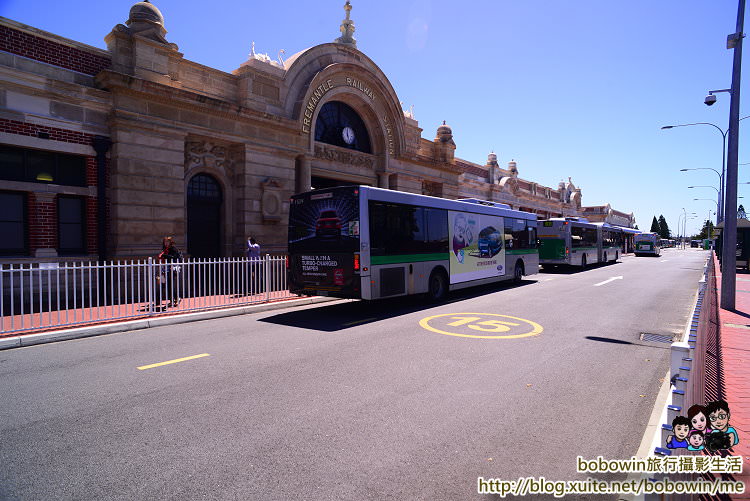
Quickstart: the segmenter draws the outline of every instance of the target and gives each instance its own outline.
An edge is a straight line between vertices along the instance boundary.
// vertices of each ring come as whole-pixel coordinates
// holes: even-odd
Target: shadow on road
[[[651,347],[654,348],[671,349],[671,345],[657,342],[649,343],[643,343],[633,342],[612,338],[593,336],[585,336],[585,339],[592,341],[602,342],[606,343],[626,345]]]
[[[358,326],[443,305],[464,301],[496,292],[535,284],[536,280],[523,280],[518,286],[508,283],[487,285],[451,292],[447,300],[440,303],[431,303],[421,296],[409,296],[370,301],[353,300],[349,302],[325,305],[271,315],[257,321],[328,332],[333,332]]]
[[[593,269],[601,268],[622,263],[619,260],[615,262],[600,263],[588,264],[583,270],[580,266],[561,265],[541,267],[539,273],[550,275],[570,275],[587,271]]]

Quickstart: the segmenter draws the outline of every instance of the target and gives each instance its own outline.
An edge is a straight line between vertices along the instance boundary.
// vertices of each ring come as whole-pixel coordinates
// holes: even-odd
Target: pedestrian
[[[163,247],[161,252],[158,256],[160,263],[160,271],[159,275],[161,284],[166,290],[166,295],[170,301],[168,306],[177,307],[181,300],[179,288],[181,267],[178,263],[182,260],[182,256],[175,244],[172,236],[165,236],[162,243]],[[160,287],[159,304],[161,308],[161,289]]]
[[[257,242],[254,237],[250,236],[247,241],[246,255],[249,261],[249,265],[251,290],[257,290],[262,292],[263,287],[262,282],[262,268],[263,264],[261,260],[260,250],[260,246]]]

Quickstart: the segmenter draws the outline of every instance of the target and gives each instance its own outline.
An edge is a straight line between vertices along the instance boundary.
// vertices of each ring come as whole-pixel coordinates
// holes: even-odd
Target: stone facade
[[[105,38],[107,50],[97,49],[0,17],[0,145],[85,156],[89,172],[86,188],[28,181],[1,181],[3,190],[26,192],[27,256],[55,256],[55,198],[66,193],[86,197],[86,253],[93,257],[138,258],[157,254],[162,235],[173,235],[180,249],[197,249],[198,238],[217,239],[212,255],[241,256],[247,235],[255,235],[266,253],[285,252],[289,196],[318,182],[355,183],[449,198],[473,197],[502,202],[549,217],[587,214],[581,206],[581,192],[570,180],[552,188],[519,178],[515,161],[502,169],[493,153],[484,166],[456,158],[451,127],[441,124],[433,141],[426,139],[412,113],[403,111],[396,93],[380,68],[356,47],[348,2],[341,38],[275,61],[254,52],[230,74],[186,60],[177,45],[167,40],[163,16],[153,4],[140,1],[132,7],[125,25],[117,25]],[[333,102],[346,104],[363,120],[370,141],[368,152],[314,140],[321,107]],[[97,249],[96,223],[103,213],[106,218],[106,249]],[[112,145],[97,164],[93,138],[107,138]],[[104,193],[106,211],[97,212],[99,196]],[[45,206],[43,218],[34,210]]]

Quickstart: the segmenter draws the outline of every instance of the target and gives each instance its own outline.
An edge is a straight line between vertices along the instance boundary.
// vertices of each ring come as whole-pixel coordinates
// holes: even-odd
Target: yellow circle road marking
[[[516,317],[506,315],[483,313],[448,313],[426,317],[419,321],[419,325],[430,331],[446,335],[460,337],[484,339],[514,339],[535,336],[544,331],[542,326],[532,321]],[[452,317],[453,322],[446,324],[453,327],[466,327],[473,330],[488,332],[508,332],[515,329],[511,327],[520,327],[525,325],[528,331],[520,334],[496,335],[485,335],[465,334],[458,332],[452,332],[436,328],[430,325],[430,321],[440,317]],[[507,320],[485,320],[485,317],[499,317]]]

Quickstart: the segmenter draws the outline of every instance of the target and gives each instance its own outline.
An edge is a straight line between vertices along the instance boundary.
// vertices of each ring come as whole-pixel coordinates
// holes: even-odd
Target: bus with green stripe
[[[660,256],[661,242],[660,236],[655,233],[642,233],[635,235],[634,242],[635,247],[634,252],[636,256]]]
[[[540,222],[538,230],[539,242],[539,260],[543,268],[553,268],[559,266],[575,266],[583,268],[589,265],[600,262],[600,255],[599,250],[601,242],[601,230],[595,223],[590,223],[585,218],[567,217],[565,218],[552,218]]]
[[[521,281],[523,276],[538,273],[537,218],[535,214],[514,210],[506,205],[474,199],[452,200],[366,186],[340,186],[296,194],[290,198],[287,281],[290,292],[305,295],[316,295],[371,300],[415,294],[427,294],[432,300],[440,300],[450,291],[472,286],[508,280]]]
[[[598,242],[599,262],[603,263],[616,262],[623,252],[624,244],[625,234],[622,228],[604,222],[594,223],[598,228],[599,234]]]

